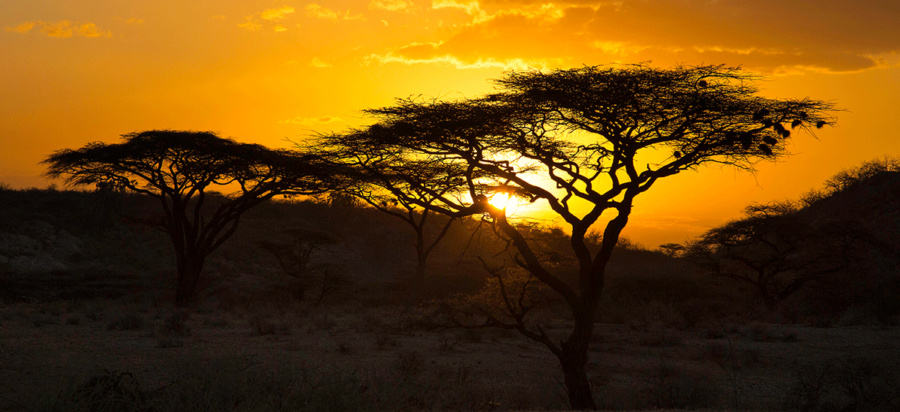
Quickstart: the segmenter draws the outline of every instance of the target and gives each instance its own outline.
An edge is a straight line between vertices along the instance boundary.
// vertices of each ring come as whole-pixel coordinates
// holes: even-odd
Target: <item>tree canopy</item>
[[[280,194],[317,194],[328,189],[326,174],[317,168],[312,156],[285,150],[272,150],[256,144],[240,143],[209,132],[162,130],[151,130],[122,135],[122,143],[93,142],[79,149],[65,149],[55,152],[43,162],[48,168],[46,175],[52,178],[63,178],[68,185],[80,186],[89,185],[133,191],[159,199],[164,215],[164,222],[159,226],[169,234],[175,248],[179,279],[175,302],[180,305],[187,304],[196,298],[198,282],[204,259],[233,234],[243,213],[261,202]],[[227,192],[224,199],[213,205],[214,210],[211,214],[204,213],[208,194],[213,189]]]

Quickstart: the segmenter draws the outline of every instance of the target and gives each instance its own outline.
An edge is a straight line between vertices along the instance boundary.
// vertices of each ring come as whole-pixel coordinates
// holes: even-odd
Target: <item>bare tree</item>
[[[280,233],[289,240],[283,241],[266,240],[258,242],[259,246],[273,255],[278,262],[284,274],[290,278],[287,285],[293,298],[302,302],[306,297],[307,292],[316,282],[322,285],[322,292],[317,300],[317,305],[329,292],[328,266],[324,264],[316,264],[316,255],[337,242],[332,236],[315,230],[299,229],[288,229]]]
[[[279,194],[317,194],[328,189],[310,156],[288,151],[268,149],[260,145],[239,143],[210,132],[152,130],[122,135],[124,142],[116,144],[93,142],[77,150],[65,149],[56,152],[42,162],[48,166],[47,177],[58,178],[64,176],[67,184],[123,188],[158,199],[164,212],[163,222],[157,226],[168,234],[174,247],[177,271],[176,306],[186,306],[196,301],[205,258],[227,240],[236,230],[242,214],[254,206]],[[210,202],[209,195],[213,188],[233,191],[218,202]],[[215,209],[210,213],[204,213],[207,205]]]
[[[514,72],[496,81],[501,91],[476,99],[445,101],[400,100],[393,106],[366,111],[378,120],[373,126],[327,137],[332,147],[365,148],[372,156],[390,158],[395,165],[440,165],[454,173],[422,173],[418,167],[395,171],[394,180],[428,195],[428,202],[401,189],[391,193],[412,204],[453,217],[484,215],[512,246],[514,262],[529,274],[516,277],[528,287],[532,278],[565,301],[575,322],[571,330],[558,342],[528,315],[533,306],[498,282],[497,288],[507,315],[503,318],[487,316],[486,324],[512,329],[546,346],[559,359],[572,409],[596,409],[585,367],[604,280],[605,269],[621,233],[628,221],[637,196],[648,190],[660,179],[713,162],[751,171],[758,160],[779,158],[786,153],[783,142],[791,137],[793,127],[808,130],[832,123],[829,103],[811,100],[776,100],[759,97],[753,85],[756,77],[725,66],[678,67],[665,69],[638,66],[592,67],[548,72]],[[563,221],[571,233],[569,246],[578,263],[577,280],[569,282],[543,259],[503,209],[491,204],[488,199],[496,192],[508,193],[548,208]],[[585,241],[593,225],[603,225],[601,246],[593,253]],[[451,195],[440,191],[449,184],[462,190]],[[502,277],[503,271],[486,265],[495,274]],[[352,156],[344,160],[351,165],[359,160]]]

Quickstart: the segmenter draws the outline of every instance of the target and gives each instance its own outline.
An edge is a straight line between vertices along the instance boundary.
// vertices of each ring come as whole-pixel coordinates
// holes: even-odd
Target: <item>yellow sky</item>
[[[900,106],[900,4],[895,0],[679,0],[563,1],[552,3],[524,0],[357,0],[312,2],[263,0],[152,1],[91,0],[3,0],[0,4],[0,176],[0,181],[15,186],[42,186],[40,161],[53,151],[98,140],[113,142],[123,133],[158,128],[210,130],[241,140],[283,148],[315,131],[331,131],[362,123],[360,109],[389,105],[394,98],[415,95],[442,97],[474,96],[492,90],[491,80],[509,70],[652,61],[653,65],[726,63],[771,76],[761,85],[767,97],[829,99],[848,111],[839,114],[838,127],[818,132],[818,139],[800,134],[789,147],[795,155],[773,164],[761,164],[755,176],[729,169],[706,169],[669,178],[640,198],[625,234],[648,246],[685,239],[736,216],[747,203],[795,198],[840,170],[883,155],[900,155],[900,141],[896,128]]]

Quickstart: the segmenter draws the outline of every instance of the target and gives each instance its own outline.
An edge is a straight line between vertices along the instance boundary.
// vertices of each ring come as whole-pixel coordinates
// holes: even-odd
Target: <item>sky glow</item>
[[[897,127],[900,91],[900,2],[893,0],[767,0],[745,1],[707,0],[536,1],[524,0],[353,0],[318,2],[268,0],[123,2],[119,1],[3,0],[0,9],[0,181],[15,187],[46,186],[39,162],[56,149],[80,147],[92,141],[116,142],[121,134],[150,129],[210,130],[239,140],[284,148],[317,132],[338,131],[368,122],[360,110],[389,105],[397,98],[421,95],[442,98],[474,97],[495,89],[491,81],[509,70],[569,68],[585,65],[647,62],[660,66],[728,63],[769,76],[760,86],[765,97],[826,99],[841,107],[836,128],[819,130],[816,137],[800,134],[788,149],[795,154],[776,163],[761,163],[755,176],[730,169],[707,168],[666,179],[638,199],[625,235],[652,248],[664,242],[679,242],[738,215],[748,203],[796,198],[841,170],[884,155],[900,155]]]

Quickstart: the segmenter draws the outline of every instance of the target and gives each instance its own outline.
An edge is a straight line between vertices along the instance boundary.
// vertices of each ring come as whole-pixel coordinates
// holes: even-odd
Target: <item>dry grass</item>
[[[187,401],[210,408],[245,410],[249,398],[266,406],[256,410],[282,410],[280,405],[294,405],[299,394],[318,399],[316,405],[325,409],[350,407],[361,410],[565,410],[566,400],[556,360],[546,349],[511,332],[497,329],[448,329],[432,332],[419,323],[413,309],[369,308],[362,310],[354,306],[321,306],[269,312],[264,308],[227,312],[161,310],[145,316],[125,302],[96,301],[61,309],[54,317],[51,306],[10,306],[0,309],[8,344],[0,362],[21,379],[0,378],[0,410],[9,409],[7,398],[36,410],[66,411],[83,409],[84,402],[143,410],[152,406],[183,407]],[[597,324],[589,370],[598,404],[609,410],[642,410],[651,408],[797,410],[813,404],[820,409],[852,402],[882,407],[894,405],[874,402],[896,381],[892,374],[836,359],[850,347],[871,359],[887,359],[879,363],[899,365],[895,351],[900,332],[895,329],[828,329],[748,323],[698,329],[666,328],[660,325],[637,330],[625,325]],[[547,333],[557,340],[567,331],[571,321],[542,314]],[[184,364],[227,365],[220,374],[180,373]],[[83,395],[75,401],[78,390],[102,393],[111,399],[99,400]],[[32,316],[57,319],[38,328],[32,325]],[[123,387],[119,390],[104,389],[97,376]],[[817,365],[831,364],[821,380],[816,381]],[[102,323],[88,319],[85,312],[103,313]],[[21,384],[38,376],[44,387]],[[223,397],[238,405],[219,402],[212,397]],[[134,395],[128,385],[137,385],[140,396]],[[76,324],[59,320],[80,317]]]

